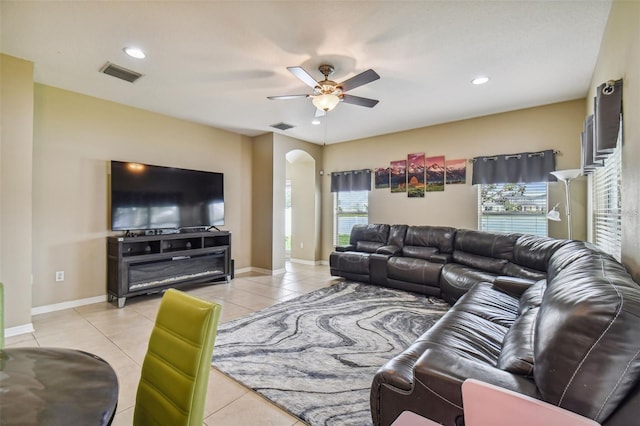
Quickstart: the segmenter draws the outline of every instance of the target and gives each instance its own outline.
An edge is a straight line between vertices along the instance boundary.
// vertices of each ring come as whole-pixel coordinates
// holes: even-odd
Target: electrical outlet
[[[56,271],[55,276],[55,278],[56,282],[60,282],[64,281],[64,271]]]
[[[303,249],[304,247],[304,245],[302,241],[300,244],[300,248]]]

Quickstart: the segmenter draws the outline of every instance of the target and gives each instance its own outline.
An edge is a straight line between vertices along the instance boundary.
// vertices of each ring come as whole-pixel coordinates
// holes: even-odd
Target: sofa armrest
[[[520,278],[508,276],[498,276],[493,283],[493,287],[502,292],[510,295],[514,297],[519,298],[531,285],[535,284],[535,280]]]
[[[353,245],[347,245],[345,246],[337,246],[335,247],[335,251],[339,252],[354,251],[356,250],[356,247]]]
[[[431,262],[444,264],[451,263],[454,257],[450,254],[444,254],[441,253],[430,256],[430,260]]]
[[[377,254],[380,254],[394,256],[400,254],[401,250],[402,250],[399,246],[393,245],[389,245],[378,248],[376,251]]]
[[[462,406],[462,396],[461,385],[467,379],[472,378],[534,397],[536,396],[537,389],[534,381],[505,371],[486,363],[462,357],[458,354],[437,349],[427,349],[417,361],[414,368],[414,376],[419,385],[426,387],[428,391],[437,394],[440,398],[460,407]]]

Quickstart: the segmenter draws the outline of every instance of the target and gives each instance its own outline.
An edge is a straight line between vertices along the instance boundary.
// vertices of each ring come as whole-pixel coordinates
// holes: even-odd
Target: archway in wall
[[[298,149],[287,152],[286,159],[285,186],[284,190],[289,192],[290,197],[285,197],[287,205],[285,207],[285,240],[283,246],[286,260],[294,262],[315,264],[316,234],[316,205],[315,188],[316,184],[315,161],[313,157],[305,151]]]

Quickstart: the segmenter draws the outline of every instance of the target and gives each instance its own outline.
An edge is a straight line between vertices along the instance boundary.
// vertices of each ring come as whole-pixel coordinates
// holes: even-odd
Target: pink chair
[[[512,426],[516,424],[523,426],[596,426],[600,425],[593,420],[543,401],[496,386],[473,379],[466,379],[462,386],[462,391],[465,426]]]

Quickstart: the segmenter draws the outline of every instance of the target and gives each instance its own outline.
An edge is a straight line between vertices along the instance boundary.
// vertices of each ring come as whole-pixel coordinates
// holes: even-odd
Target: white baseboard
[[[254,268],[250,267],[244,267],[246,268],[241,268],[237,269],[234,271],[234,275],[241,274],[241,273],[245,273],[254,271]]]
[[[103,302],[107,300],[107,296],[105,295],[70,301],[49,305],[39,306],[41,307],[35,307],[31,309],[31,316],[35,315],[57,311],[91,304]]]
[[[246,268],[236,269],[235,274],[236,275],[243,273],[251,272],[255,272],[262,273],[268,275],[275,275],[282,274],[286,272],[286,268],[271,270],[263,268],[253,267],[244,267]],[[303,264],[307,265],[316,266],[327,266],[329,265],[328,261],[324,260],[316,261],[311,261],[300,259],[290,259],[289,261],[293,263]]]
[[[313,261],[301,259],[291,258],[289,261],[293,263],[308,265],[313,266],[317,266],[322,265],[322,262],[324,261]]]
[[[248,270],[245,272],[255,272],[262,273],[268,275],[274,275],[281,274],[286,272],[285,268],[273,270],[265,269],[263,268],[252,267],[248,268],[244,268]]]
[[[5,337],[11,337],[15,336],[34,332],[35,330],[32,323],[22,325],[8,328],[4,329]]]

